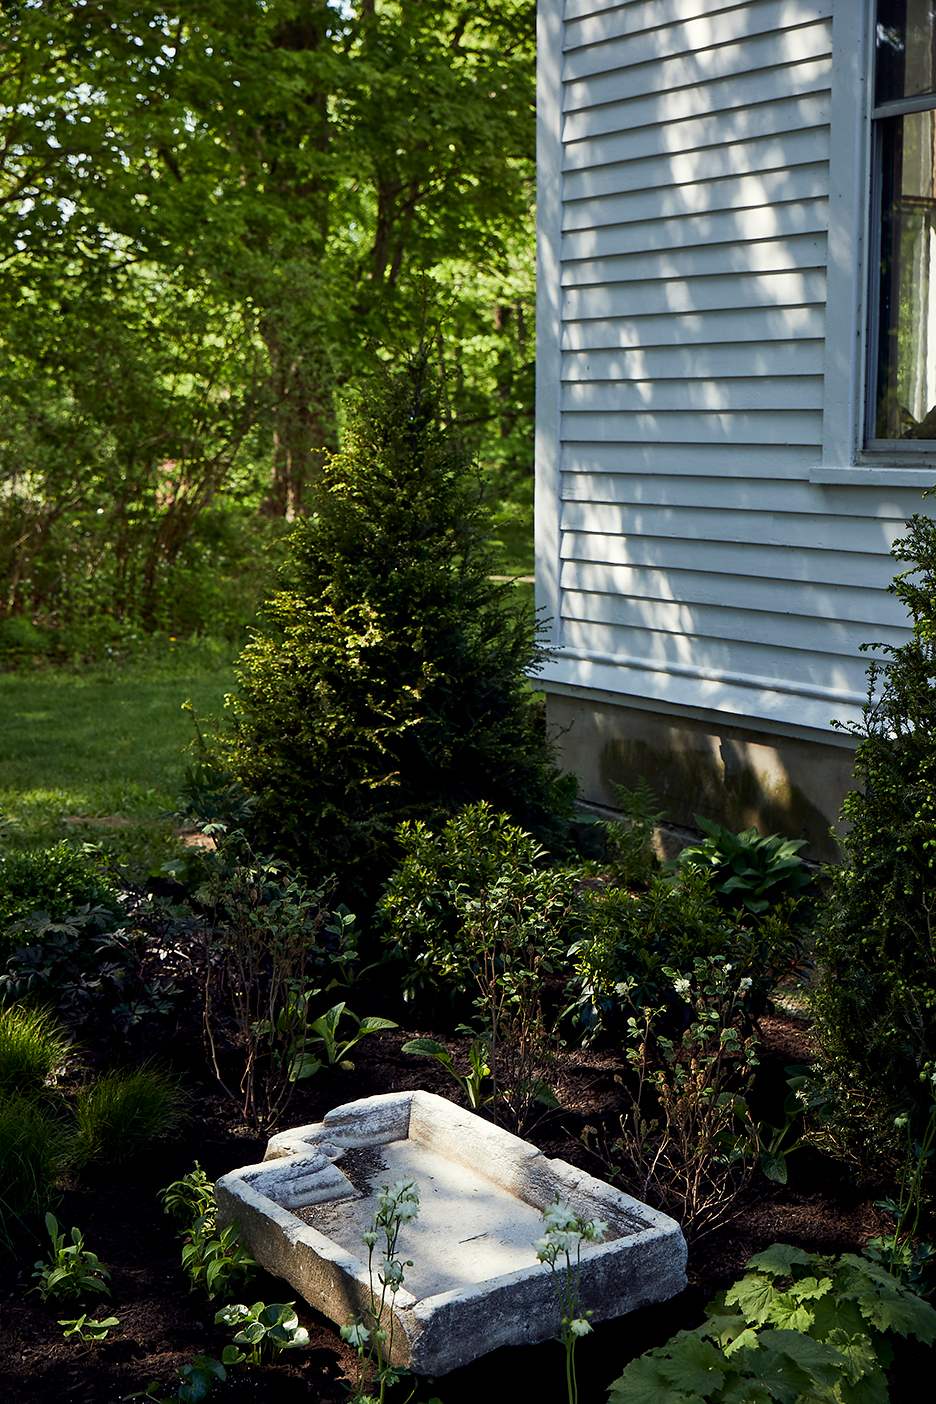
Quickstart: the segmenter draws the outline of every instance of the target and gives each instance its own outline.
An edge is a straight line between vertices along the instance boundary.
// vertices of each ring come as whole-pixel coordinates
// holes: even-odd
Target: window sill
[[[844,467],[815,467],[807,470],[807,480],[812,483],[827,485],[880,487],[915,487],[923,491],[936,485],[936,464],[914,468],[904,466]]]

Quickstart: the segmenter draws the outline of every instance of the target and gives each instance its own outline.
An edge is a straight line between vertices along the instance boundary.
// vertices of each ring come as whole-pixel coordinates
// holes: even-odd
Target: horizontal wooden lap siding
[[[567,560],[561,573],[565,609],[572,616],[578,613],[569,601],[572,596],[603,595],[621,599],[671,601],[695,605],[738,607],[739,601],[745,609],[790,616],[802,613],[821,621],[831,617],[866,627],[879,624],[899,630],[905,625],[905,609],[892,595],[878,600],[881,581],[877,588],[864,576],[857,582],[786,579],[765,573],[744,576],[740,571],[692,570],[679,566],[667,569],[632,565],[616,565],[603,561]]]
[[[854,716],[864,690],[867,640],[899,643],[905,637],[903,608],[884,590],[895,568],[887,552],[918,502],[913,491],[821,485],[808,479],[821,460],[828,209],[832,0],[634,0],[621,4],[565,0],[561,95],[562,178],[557,223],[559,345],[555,357],[559,411],[556,594],[560,655],[546,667],[546,678],[635,695],[824,728],[833,714]]]

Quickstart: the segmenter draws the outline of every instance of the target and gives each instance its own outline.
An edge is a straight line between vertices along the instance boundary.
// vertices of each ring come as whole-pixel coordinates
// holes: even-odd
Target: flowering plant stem
[[[546,1229],[544,1236],[533,1243],[538,1259],[550,1266],[562,1314],[559,1339],[565,1349],[565,1368],[568,1404],[579,1404],[575,1363],[575,1348],[578,1338],[593,1330],[588,1319],[592,1311],[583,1311],[580,1301],[581,1265],[581,1246],[583,1242],[595,1242],[602,1238],[608,1227],[606,1222],[599,1220],[587,1221],[557,1195],[553,1203],[544,1211],[543,1218]],[[564,1257],[564,1271],[555,1265]]]
[[[392,1300],[403,1283],[404,1268],[413,1266],[411,1261],[402,1262],[397,1255],[397,1244],[402,1225],[417,1218],[419,1204],[419,1189],[414,1179],[399,1179],[392,1187],[384,1186],[377,1199],[378,1206],[369,1229],[361,1236],[368,1249],[368,1269],[370,1289],[370,1304],[365,1314],[370,1324],[356,1323],[343,1326],[340,1333],[343,1339],[355,1347],[359,1358],[358,1378],[351,1404],[364,1404],[373,1397],[365,1392],[369,1376],[375,1371],[379,1388],[377,1404],[384,1404],[387,1388],[398,1380],[401,1372],[391,1365],[394,1324]],[[384,1255],[376,1270],[380,1289],[379,1300],[375,1291],[374,1270],[374,1251],[382,1237]],[[386,1330],[382,1323],[389,1292],[390,1298],[389,1322]]]

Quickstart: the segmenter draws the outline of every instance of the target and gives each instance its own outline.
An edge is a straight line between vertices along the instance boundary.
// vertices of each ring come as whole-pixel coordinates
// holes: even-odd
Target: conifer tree
[[[442,817],[482,798],[552,846],[562,843],[574,795],[573,779],[558,780],[553,751],[526,680],[542,657],[531,618],[517,607],[512,585],[493,581],[494,560],[480,487],[444,419],[442,399],[422,352],[401,373],[373,384],[346,432],[343,449],[328,463],[312,514],[293,534],[283,587],[265,604],[265,625],[240,656],[235,726],[227,742],[228,764],[257,800],[258,839],[294,861],[316,881],[332,871],[352,890],[373,895],[395,861],[394,829],[403,819]]]

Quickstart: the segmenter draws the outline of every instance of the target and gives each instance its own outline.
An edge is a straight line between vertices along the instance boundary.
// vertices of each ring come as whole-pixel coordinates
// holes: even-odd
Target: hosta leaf
[[[367,1016],[360,1020],[360,1029],[361,1033],[368,1033],[397,1028],[398,1026],[395,1022],[387,1019],[376,1016]]]
[[[765,1150],[761,1152],[758,1161],[759,1167],[767,1178],[778,1184],[785,1185],[788,1180],[788,1169],[785,1155],[777,1155]]]

